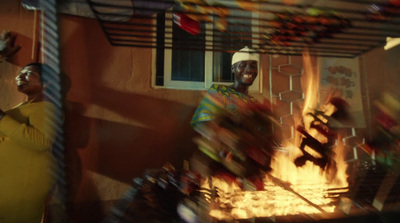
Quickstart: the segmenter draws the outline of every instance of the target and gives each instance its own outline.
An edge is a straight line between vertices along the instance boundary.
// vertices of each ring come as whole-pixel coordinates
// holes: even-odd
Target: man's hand
[[[12,34],[10,31],[6,31],[4,29],[0,35],[0,59],[4,59],[6,60],[15,54],[20,50],[21,46],[19,45],[15,46],[15,44],[16,34]]]

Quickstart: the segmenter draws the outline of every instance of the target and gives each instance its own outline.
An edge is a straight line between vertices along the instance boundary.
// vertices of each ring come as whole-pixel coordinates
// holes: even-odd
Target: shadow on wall
[[[187,105],[153,97],[146,94],[151,91],[149,82],[150,68],[146,58],[141,62],[132,60],[131,49],[110,46],[95,20],[83,19],[68,17],[60,22],[66,28],[61,30],[61,48],[69,53],[61,53],[63,69],[70,75],[72,86],[65,108],[66,116],[66,142],[68,177],[70,197],[70,215],[75,222],[96,222],[96,218],[103,214],[101,208],[113,199],[118,199],[127,185],[131,183],[133,178],[142,175],[145,169],[153,167],[160,167],[166,162],[171,162],[176,168],[182,168],[183,160],[189,158],[196,147],[192,140],[196,133],[191,128],[189,123],[195,108]],[[135,93],[109,85],[105,85],[100,81],[105,78],[101,76],[105,71],[114,72],[109,77],[116,81],[109,84],[120,83],[131,78],[133,70],[134,65],[136,87],[141,88],[148,87],[139,93]]]
[[[100,92],[93,103],[111,110],[130,120],[139,120],[146,124],[149,128],[144,128],[101,120],[97,120],[95,129],[99,144],[99,173],[129,184],[134,176],[141,175],[146,168],[162,166],[166,162],[170,162],[178,168],[183,165],[183,160],[188,158],[196,147],[192,141],[195,132],[190,128],[190,120],[195,108],[185,105],[134,93],[120,92],[103,86],[96,92]]]
[[[76,102],[66,101],[65,104],[65,121],[64,128],[66,129],[65,140],[66,170],[67,181],[68,187],[68,197],[71,201],[74,199],[77,191],[82,179],[82,163],[78,153],[78,149],[83,149],[87,147],[89,138],[90,130],[91,130],[90,125],[91,120],[83,116],[83,113],[85,109],[82,104]]]
[[[170,162],[178,168],[182,167],[184,159],[188,159],[196,147],[192,140],[196,133],[190,128],[190,121],[195,108],[185,105],[134,93],[120,92],[104,86],[91,86],[97,94],[92,103],[112,111],[129,120],[138,120],[145,124],[148,128],[96,118],[91,118],[84,115],[86,109],[83,104],[71,101],[65,101],[65,118],[67,156],[68,170],[68,183],[72,200],[82,181],[82,173],[86,171],[92,171],[115,180],[129,184],[134,177],[141,175],[146,168],[159,167],[166,162]],[[94,165],[83,165],[82,162],[94,162]],[[84,157],[80,157],[79,153],[85,153]],[[85,149],[90,151],[78,152]]]
[[[94,202],[76,203],[69,206],[69,216],[76,222],[100,222],[108,211],[106,207],[113,206],[112,200],[103,200],[104,193],[116,193],[114,188],[108,188],[104,191],[99,191],[99,185],[108,185],[98,181],[87,175],[91,172],[123,183],[130,184],[133,178],[142,175],[145,169],[153,167],[160,167],[166,162],[171,162],[176,168],[182,168],[184,158],[188,159],[196,148],[192,140],[195,133],[191,128],[189,123],[193,109],[187,106],[180,105],[162,100],[154,99],[134,94],[121,93],[103,89],[99,97],[101,106],[107,106],[127,118],[134,118],[138,115],[141,116],[152,107],[162,106],[166,108],[149,113],[149,115],[160,116],[169,121],[160,121],[160,129],[148,129],[121,123],[114,122],[101,119],[89,118],[85,116],[78,103],[73,103],[72,110],[68,112],[68,117],[73,121],[68,124],[67,128],[71,130],[66,139],[68,169],[69,199],[73,202],[77,195],[81,196],[82,192]],[[120,102],[134,97],[136,106],[132,107],[127,103]],[[186,116],[181,122],[167,117],[179,115]],[[96,165],[88,165],[87,162],[96,162]],[[83,159],[78,155],[85,152]],[[94,160],[88,160],[88,154]]]
[[[88,207],[83,208],[74,204],[78,195],[79,189],[82,183],[84,172],[81,159],[78,151],[87,148],[89,141],[91,129],[91,119],[84,116],[84,113],[86,109],[82,103],[66,100],[66,97],[71,87],[71,81],[69,76],[65,73],[61,73],[62,92],[65,120],[64,118],[65,140],[65,151],[67,194],[67,214],[71,221],[77,221],[76,217],[85,219],[84,216],[88,215],[88,211],[93,211],[97,213],[101,213],[101,209],[100,204],[96,203],[90,204],[92,205],[84,204]],[[87,187],[91,188],[86,196],[93,198],[91,199],[99,200],[99,196],[95,186],[95,182],[88,178],[85,178],[85,183]],[[50,212],[50,218],[52,222],[60,222],[59,215],[54,211],[58,208],[53,207]],[[91,222],[100,222],[102,217],[98,215],[92,214]],[[83,209],[84,213],[80,214]]]
[[[96,172],[122,182],[130,183],[133,177],[141,175],[146,168],[162,166],[167,160],[180,167],[183,159],[190,155],[196,147],[192,141],[195,132],[191,128],[189,123],[195,108],[187,105],[149,96],[147,92],[155,91],[150,89],[151,54],[147,54],[140,50],[133,57],[131,48],[110,46],[101,29],[95,21],[87,21],[96,23],[96,28],[86,26],[82,31],[86,39],[82,45],[86,49],[87,55],[85,59],[86,67],[91,68],[87,72],[88,89],[90,96],[90,103],[99,107],[105,111],[97,111],[96,117],[111,113],[121,116],[110,119],[104,118],[92,120],[93,126],[91,138],[93,145],[98,148],[98,160]],[[122,88],[106,85],[101,81],[105,79],[102,75],[117,81],[109,83],[117,83],[125,80],[130,82],[134,81],[142,93],[135,93]],[[104,73],[108,70],[112,75]],[[137,125],[131,122],[140,123]],[[108,68],[113,65],[113,69]],[[133,78],[131,73],[135,73]],[[77,35],[82,33],[78,31]]]

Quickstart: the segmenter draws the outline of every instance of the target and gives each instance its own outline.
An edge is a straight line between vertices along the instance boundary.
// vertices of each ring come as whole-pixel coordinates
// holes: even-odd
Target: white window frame
[[[205,50],[204,59],[205,60],[204,67],[204,82],[192,81],[184,81],[172,80],[172,28],[173,22],[172,13],[166,13],[165,16],[165,37],[166,37],[164,45],[166,47],[164,50],[164,86],[156,86],[156,57],[157,49],[153,47],[152,54],[152,87],[155,88],[181,89],[186,90],[207,90],[213,84],[231,85],[234,82],[213,82],[213,55],[212,46],[206,46]],[[261,93],[262,87],[262,82],[261,65],[259,60],[258,67],[258,75],[251,86],[249,88],[249,92],[256,93]],[[259,42],[258,13],[252,13],[252,17],[257,19],[252,20],[253,45],[257,45]],[[212,34],[213,24],[209,23],[205,23],[206,31],[206,42],[212,42],[213,39]]]

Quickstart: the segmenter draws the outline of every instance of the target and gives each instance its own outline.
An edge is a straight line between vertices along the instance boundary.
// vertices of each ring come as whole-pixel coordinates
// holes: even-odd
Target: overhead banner
[[[347,127],[361,128],[365,128],[365,121],[363,107],[361,89],[361,81],[359,69],[359,58],[320,58],[320,73],[321,77],[320,90],[320,98],[322,102],[327,100],[330,95],[334,92],[334,95],[344,99],[350,104],[350,110],[353,120],[352,124],[347,124]]]

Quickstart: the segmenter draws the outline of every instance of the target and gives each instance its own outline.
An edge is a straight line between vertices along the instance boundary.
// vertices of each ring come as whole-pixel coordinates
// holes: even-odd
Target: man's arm
[[[40,151],[44,151],[51,148],[52,144],[54,140],[54,125],[52,117],[53,105],[49,103],[43,103],[43,107],[38,109],[29,116],[29,124],[19,122],[10,116],[5,114],[0,121],[0,133],[21,145],[25,146],[34,150]]]

